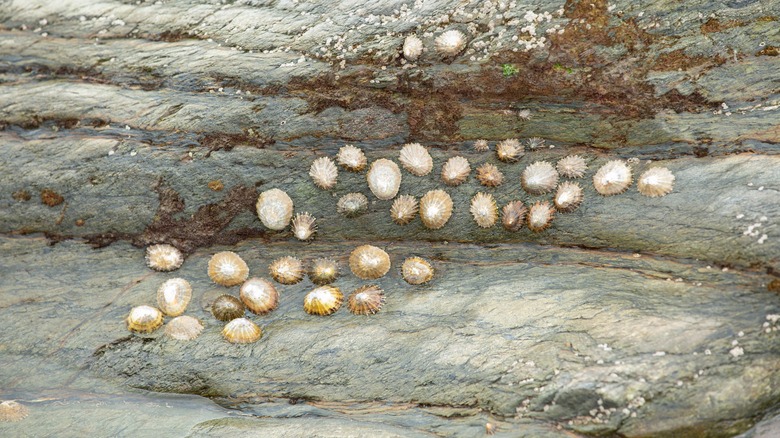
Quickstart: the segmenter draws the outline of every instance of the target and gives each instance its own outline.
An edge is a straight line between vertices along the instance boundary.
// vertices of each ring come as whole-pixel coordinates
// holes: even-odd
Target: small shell
[[[496,431],[496,426],[489,422],[485,424],[485,433],[488,435],[494,435]]]
[[[515,162],[523,155],[524,151],[523,147],[517,139],[507,139],[500,142],[496,145],[496,155],[499,160],[505,162]]]
[[[330,157],[320,157],[313,162],[310,168],[309,174],[316,186],[327,190],[333,188],[337,182],[338,170]]]
[[[385,275],[389,271],[391,263],[389,256],[385,251],[375,246],[369,245],[362,245],[353,250],[349,258],[349,263],[351,271],[359,278],[366,280],[370,280],[377,279]]]
[[[529,139],[528,140],[528,148],[532,150],[537,149],[544,146],[545,142],[545,140],[541,138],[537,137],[533,137]]]
[[[262,337],[262,329],[253,322],[248,319],[242,317],[231,320],[222,330],[222,335],[228,342],[241,344],[254,343]]]
[[[0,422],[14,422],[19,421],[25,418],[29,415],[29,409],[25,406],[13,400],[7,400],[0,403]]]
[[[304,241],[311,239],[316,231],[316,219],[307,212],[303,213],[298,213],[292,221],[292,231],[294,236],[298,239]]]
[[[486,228],[492,227],[495,223],[498,217],[498,212],[495,200],[493,195],[479,192],[472,198],[470,210],[475,221],[479,227]]]
[[[298,283],[303,279],[304,275],[303,263],[297,258],[290,256],[285,256],[273,261],[269,267],[270,274],[274,280],[282,284],[290,285]]]
[[[375,196],[381,200],[388,200],[395,197],[399,189],[401,181],[401,173],[397,164],[390,160],[386,159],[379,159],[372,163],[371,167],[367,174],[367,181],[370,189]]]
[[[338,263],[330,258],[324,257],[322,258],[318,258],[313,261],[311,268],[308,274],[309,278],[314,284],[321,285],[329,284],[336,280],[339,274]]]
[[[443,165],[441,175],[442,179],[447,185],[456,186],[464,182],[467,178],[471,170],[468,160],[466,158],[459,156],[451,158]]]
[[[261,278],[253,277],[248,280],[241,286],[239,296],[242,302],[249,311],[253,313],[262,315],[270,312],[277,308],[279,301],[279,294],[277,290],[271,282]]]
[[[258,198],[256,209],[259,218],[264,226],[272,230],[282,230],[288,225],[292,217],[293,211],[293,202],[289,196],[283,191],[279,189],[271,189],[261,193]]]
[[[575,182],[566,181],[559,186],[554,199],[554,203],[557,210],[561,212],[571,212],[577,209],[583,200],[583,191],[581,186]]]
[[[527,210],[526,206],[518,200],[508,202],[502,209],[502,226],[508,231],[515,232],[521,229],[525,221]]]
[[[249,271],[247,265],[241,257],[234,253],[229,251],[216,253],[209,261],[208,266],[208,275],[215,283],[229,287],[243,283],[248,276]]]
[[[154,331],[163,324],[163,314],[159,309],[147,305],[143,305],[132,308],[126,320],[129,331],[140,333],[150,333]]]
[[[494,165],[490,163],[485,163],[476,168],[477,178],[482,185],[488,187],[496,187],[502,184],[504,176],[502,172]]]
[[[351,313],[358,315],[368,315],[377,313],[381,308],[385,301],[384,293],[380,287],[376,285],[366,285],[355,290],[348,298],[348,308]]]
[[[450,195],[442,190],[434,190],[426,193],[420,200],[420,216],[423,223],[428,229],[441,229],[447,222],[452,214],[453,203]]]
[[[304,309],[307,313],[315,315],[329,315],[335,312],[341,305],[343,301],[343,295],[338,288],[330,286],[320,286],[309,292],[304,299]]]
[[[191,340],[197,338],[203,330],[205,328],[198,319],[187,315],[175,317],[165,325],[165,333],[167,336],[177,340]]]
[[[368,199],[364,194],[354,192],[356,193],[349,193],[341,197],[337,203],[337,211],[347,217],[356,217],[366,212],[368,208]]]
[[[479,139],[474,142],[474,150],[478,152],[485,152],[489,150],[489,146],[488,141],[483,139]]]
[[[417,176],[423,176],[429,174],[433,167],[432,158],[426,148],[417,143],[411,143],[404,145],[400,152],[399,160],[404,168],[411,173]]]
[[[174,278],[165,281],[158,289],[157,294],[157,301],[159,309],[166,315],[171,316],[176,316],[180,315],[184,312],[192,297],[192,288],[189,282],[182,278]]]
[[[594,187],[598,193],[605,196],[609,196],[623,193],[631,185],[632,179],[632,172],[629,166],[624,162],[620,160],[614,160],[606,163],[599,169],[593,177],[593,181]]]
[[[541,231],[549,227],[553,219],[555,210],[547,201],[542,202],[537,202],[531,206],[527,214],[527,225],[530,230],[537,232]]]
[[[412,221],[419,211],[419,207],[417,199],[413,196],[409,195],[401,195],[393,203],[390,210],[391,217],[394,222],[399,225],[405,225]]]
[[[569,178],[579,178],[583,177],[587,168],[587,164],[584,158],[583,158],[578,155],[570,155],[559,160],[557,164],[557,171],[563,176]]]
[[[434,270],[431,264],[427,261],[419,257],[410,257],[405,260],[402,266],[402,276],[407,283],[414,285],[424,284],[432,279],[434,274]]]
[[[405,38],[402,51],[404,58],[410,61],[416,61],[422,53],[423,49],[423,44],[420,38],[415,35],[409,35]]]
[[[435,40],[435,46],[437,51],[441,54],[448,57],[453,57],[459,54],[466,46],[466,38],[464,34],[457,30],[448,30],[439,35]]]
[[[239,299],[231,295],[224,294],[218,297],[211,305],[211,312],[215,318],[221,321],[230,321],[243,316],[245,312],[245,306]]]
[[[670,170],[664,167],[657,167],[653,168],[650,168],[641,175],[638,181],[638,191],[643,195],[650,197],[657,197],[664,196],[671,192],[673,188],[675,177]]]
[[[146,261],[148,266],[153,270],[165,272],[176,270],[181,266],[184,260],[183,256],[180,250],[171,245],[165,244],[155,244],[147,247],[146,254]]]
[[[558,180],[558,174],[554,167],[549,163],[545,161],[541,161],[533,163],[524,169],[521,176],[521,184],[523,188],[528,194],[539,195],[547,193],[551,191],[556,187]]]
[[[337,160],[339,164],[346,169],[353,172],[360,172],[366,167],[367,163],[366,157],[362,150],[352,145],[345,145],[339,149],[337,156]]]

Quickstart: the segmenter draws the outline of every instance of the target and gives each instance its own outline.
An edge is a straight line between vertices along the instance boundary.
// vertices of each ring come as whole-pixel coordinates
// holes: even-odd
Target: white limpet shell
[[[370,169],[367,174],[367,181],[370,189],[375,196],[381,200],[389,200],[395,197],[399,190],[402,176],[398,165],[393,161],[386,159],[380,159],[373,162]]]
[[[366,157],[362,150],[352,145],[345,145],[339,149],[337,156],[338,164],[350,171],[355,172],[360,172],[366,167],[367,163]]]
[[[167,280],[158,288],[157,297],[158,308],[167,316],[179,316],[185,311],[192,297],[192,288],[189,282],[182,278],[173,278]]]
[[[177,340],[191,340],[196,338],[200,335],[204,328],[203,324],[198,319],[188,315],[184,315],[174,318],[165,325],[165,334],[170,337]]]
[[[527,214],[527,225],[529,229],[535,232],[539,232],[549,227],[553,219],[555,210],[547,201],[542,202],[537,202],[530,207]]]
[[[577,183],[566,181],[559,186],[554,199],[554,203],[557,210],[563,212],[571,212],[577,209],[582,202],[583,198],[583,191],[581,186]]]
[[[272,230],[282,230],[289,224],[293,214],[293,202],[287,193],[279,189],[275,188],[263,192],[259,195],[256,207],[257,214],[263,225]]]
[[[498,209],[493,195],[479,192],[472,198],[470,210],[475,221],[479,227],[486,228],[490,228],[496,223],[498,216]]]
[[[489,146],[488,141],[483,139],[479,139],[474,142],[474,150],[478,152],[485,152],[489,150]]]
[[[243,259],[237,254],[229,251],[223,251],[213,255],[208,263],[208,276],[216,283],[228,287],[235,286],[244,282],[248,276],[249,270],[247,265]]]
[[[559,160],[557,164],[557,170],[563,177],[572,178],[580,178],[584,176],[587,166],[585,159],[578,155],[570,155]]]
[[[399,225],[405,225],[412,221],[419,211],[419,204],[416,198],[410,195],[400,195],[393,203],[390,210],[392,220]]]
[[[404,145],[400,152],[399,159],[404,169],[417,176],[423,176],[429,174],[433,167],[433,160],[426,148],[418,143],[411,143]]]
[[[647,170],[639,177],[637,187],[638,185],[638,190],[642,195],[650,197],[657,197],[664,196],[670,193],[673,189],[675,177],[669,169],[664,167],[655,167]]]
[[[222,335],[228,342],[241,344],[248,343],[254,343],[262,337],[262,329],[253,322],[248,319],[241,317],[232,320],[226,324],[222,331]]]
[[[133,332],[140,333],[150,333],[154,331],[163,324],[163,314],[159,309],[146,305],[142,305],[132,308],[126,320],[128,329]]]
[[[168,244],[157,244],[148,246],[146,252],[146,260],[149,267],[157,271],[168,272],[178,269],[182,265],[184,258],[180,250],[173,246]]]
[[[430,229],[440,229],[445,225],[452,215],[453,202],[449,194],[442,190],[435,190],[427,192],[421,199],[419,207],[420,215],[423,225]]]
[[[616,195],[624,192],[631,185],[632,179],[632,172],[630,167],[622,160],[614,160],[606,163],[599,169],[593,177],[593,181],[594,187],[599,194],[606,196]]]
[[[378,279],[383,276],[389,271],[391,264],[389,256],[383,249],[370,245],[362,245],[353,250],[349,258],[349,266],[354,275],[361,279],[368,280]]]
[[[532,150],[540,148],[544,146],[545,142],[545,140],[541,138],[537,137],[531,137],[533,138],[529,138],[527,144],[528,144],[528,148]]]
[[[440,34],[435,40],[435,46],[437,51],[441,54],[448,57],[453,57],[459,54],[465,47],[467,42],[464,34],[458,30],[449,30]]]
[[[323,189],[330,189],[334,187],[337,181],[338,173],[338,169],[330,157],[320,157],[313,161],[309,173],[315,185]]]
[[[545,161],[539,161],[533,163],[524,169],[521,176],[521,184],[524,190],[530,194],[539,195],[547,193],[551,191],[556,187],[558,180],[558,174],[554,167],[549,163]]]
[[[247,309],[253,313],[262,315],[271,312],[278,306],[279,298],[279,294],[277,290],[271,282],[261,278],[253,277],[244,282],[240,288],[239,297]]]
[[[497,143],[495,150],[497,158],[501,161],[506,162],[513,162],[518,160],[524,153],[524,149],[518,139],[507,139]]]
[[[406,259],[402,265],[402,277],[408,284],[417,285],[424,284],[432,279],[434,274],[434,269],[428,261],[419,257],[411,257]]]
[[[368,200],[366,196],[361,193],[353,192],[345,195],[340,198],[337,203],[337,211],[347,217],[356,217],[366,212],[368,208]]]
[[[471,170],[471,168],[467,159],[461,156],[451,157],[443,166],[441,174],[442,179],[447,185],[456,186],[461,184],[466,181]]]
[[[405,59],[412,61],[417,60],[422,53],[423,49],[423,44],[420,38],[415,35],[409,35],[405,38],[402,51]]]
[[[307,212],[295,214],[296,215],[292,222],[292,230],[293,234],[298,240],[305,241],[311,239],[316,231],[316,219]]]

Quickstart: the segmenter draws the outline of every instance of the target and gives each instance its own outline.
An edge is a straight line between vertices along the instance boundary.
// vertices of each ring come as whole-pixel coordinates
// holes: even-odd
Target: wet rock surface
[[[482,436],[490,422],[501,436],[772,436],[778,431],[780,297],[772,285],[780,272],[778,115],[780,100],[776,87],[777,11],[759,3],[689,3],[684,10],[660,1],[638,6],[628,2],[342,3],[333,7],[297,2],[61,2],[18,0],[0,5],[0,317],[1,399],[14,399],[28,407],[31,415],[17,423],[0,423],[0,434],[74,436],[129,433],[202,436],[363,436]],[[236,251],[247,261],[252,276],[268,277],[268,263],[280,256],[336,258],[344,275],[335,283],[346,294],[365,284],[347,271],[348,252],[362,244],[379,245],[391,255],[391,273],[374,282],[385,290],[387,302],[378,315],[355,317],[344,308],[328,318],[306,315],[301,304],[312,283],[280,286],[280,308],[266,316],[249,316],[265,331],[262,340],[250,345],[228,345],[207,306],[218,294],[239,292],[212,284],[205,271],[209,256],[220,250]],[[397,158],[401,145],[415,140],[430,148],[435,170],[425,177],[404,173],[399,194],[421,195],[442,187],[452,195],[455,213],[445,227],[431,232],[417,219],[402,227],[390,220],[390,201],[378,201],[367,188],[365,174],[342,171],[333,191],[318,190],[307,175],[311,161],[352,143],[370,159]],[[542,233],[478,228],[467,210],[476,192],[492,192],[501,207],[514,198],[529,204],[552,196],[528,196],[519,185],[520,172],[534,161],[554,161],[578,153],[588,162],[581,208],[558,216]],[[177,276],[192,282],[193,299],[186,313],[205,322],[204,334],[190,342],[128,332],[123,321],[132,306],[154,303],[158,285]],[[666,165],[676,176],[674,191],[661,199],[641,196],[633,184],[625,194],[602,198],[590,182],[599,166],[611,159],[630,159],[635,179],[647,168]],[[319,228],[313,242],[297,242],[290,233],[265,230],[253,210],[257,194],[272,187],[287,190],[299,212],[312,212]],[[473,174],[460,187],[445,187],[439,176],[443,162],[460,154],[474,167],[491,161],[504,173],[506,183],[492,190],[479,185]],[[182,269],[169,273],[152,272],[144,265],[144,245],[173,243],[188,255]],[[511,164],[500,163],[491,151],[499,140],[541,136],[546,144]],[[437,273],[430,284],[410,287],[399,275],[402,261],[413,254],[431,260]],[[452,27],[467,34],[467,47],[460,55],[446,58],[434,50],[434,37]],[[363,192],[370,200],[367,213],[347,220],[337,213],[336,200],[348,192]],[[414,64],[398,57],[405,35],[420,36],[426,49]],[[490,141],[491,152],[475,153],[472,142],[482,137]]]

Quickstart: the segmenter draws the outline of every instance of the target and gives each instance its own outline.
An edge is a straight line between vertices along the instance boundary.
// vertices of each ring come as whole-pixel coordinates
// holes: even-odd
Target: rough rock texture
[[[569,0],[553,2],[325,2],[195,1],[159,2],[11,0],[0,5],[0,317],[1,399],[15,399],[29,407],[31,416],[18,423],[0,423],[0,434],[56,435],[124,434],[140,430],[165,405],[168,421],[153,432],[198,436],[267,435],[334,436],[480,436],[489,422],[504,436],[620,435],[625,436],[773,436],[778,430],[780,290],[780,153],[780,92],[777,85],[780,10],[772,2],[618,2]],[[205,267],[211,253],[233,249],[248,261],[252,275],[265,276],[271,259],[283,255],[336,257],[345,275],[336,283],[346,294],[362,284],[346,268],[349,251],[364,242],[383,246],[392,257],[391,273],[376,282],[387,292],[387,305],[374,317],[355,317],[344,309],[325,319],[304,314],[301,303],[311,283],[281,287],[281,308],[266,317],[252,317],[266,333],[256,345],[236,346],[223,342],[207,304],[226,289],[210,284]],[[307,174],[312,161],[351,143],[363,149],[370,160],[396,158],[402,144],[413,140],[430,148],[435,170],[425,178],[404,173],[399,193],[420,196],[433,188],[446,188],[456,205],[450,222],[438,231],[425,230],[418,218],[404,227],[389,218],[390,201],[376,201],[365,184],[365,174],[342,171],[332,192],[316,188]],[[520,171],[535,160],[555,161],[574,152],[586,158],[585,201],[576,212],[557,215],[551,227],[540,233],[478,228],[468,213],[468,201],[478,191],[491,191],[500,205],[516,198],[529,204],[552,196],[529,197],[519,186]],[[206,322],[204,335],[189,343],[127,333],[123,320],[132,305],[154,304],[154,292],[163,280],[178,276],[189,279],[195,291],[188,313]],[[629,158],[636,178],[649,166],[666,166],[677,176],[673,193],[662,198],[641,197],[634,183],[626,194],[602,198],[592,188],[591,177],[603,162]],[[295,242],[290,233],[265,230],[253,211],[258,192],[275,187],[288,191],[298,210],[318,217],[314,243]],[[495,190],[480,187],[473,175],[457,188],[444,187],[438,176],[442,164],[455,155],[498,165],[507,181]],[[542,137],[547,145],[508,165],[472,148],[475,139],[501,139]],[[143,265],[143,246],[159,242],[172,243],[189,255],[181,271],[153,273]],[[438,273],[431,284],[412,288],[400,278],[400,263],[411,254],[431,259]],[[335,212],[338,197],[357,190],[371,199],[367,214],[347,220]],[[449,28],[467,35],[466,50],[453,58],[435,52],[434,38]],[[405,35],[415,33],[427,49],[414,64],[399,57]],[[87,405],[95,420],[73,421]]]

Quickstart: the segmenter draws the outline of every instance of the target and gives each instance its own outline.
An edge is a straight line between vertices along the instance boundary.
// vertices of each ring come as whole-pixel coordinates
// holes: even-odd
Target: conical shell
[[[352,172],[360,172],[366,167],[367,163],[366,157],[362,150],[352,145],[347,145],[340,148],[337,157],[339,165]]]
[[[447,222],[452,214],[453,203],[451,197],[447,193],[442,190],[434,190],[426,193],[420,201],[420,216],[423,223],[428,229],[441,229]]]
[[[494,165],[490,163],[485,163],[476,168],[477,177],[478,181],[484,186],[489,187],[496,187],[502,184],[504,177],[502,172]]]
[[[309,292],[304,299],[304,310],[308,313],[314,315],[329,315],[335,312],[341,305],[343,301],[343,295],[338,288],[330,286],[320,286]]]
[[[594,187],[599,194],[606,196],[616,195],[624,192],[631,185],[632,179],[632,172],[629,166],[623,160],[614,160],[606,163],[599,169],[593,177],[593,181]]]
[[[227,323],[222,331],[222,335],[228,342],[240,344],[253,343],[260,339],[262,336],[262,329],[253,322],[243,317],[234,319]]]
[[[448,57],[453,57],[459,54],[465,47],[467,42],[464,34],[458,30],[449,30],[440,34],[435,40],[435,46],[437,51],[442,55]]]
[[[494,197],[490,194],[479,192],[472,198],[471,202],[470,211],[474,220],[480,228],[490,228],[496,223],[498,216],[498,209]]]
[[[271,189],[261,193],[258,198],[256,209],[259,218],[264,226],[272,230],[282,230],[289,224],[293,214],[293,203],[290,197],[283,191],[279,189]]]
[[[303,278],[305,273],[302,261],[295,257],[289,256],[285,256],[273,261],[269,267],[270,274],[274,280],[282,284],[291,285],[300,282]]]
[[[179,340],[190,340],[194,339],[200,335],[204,328],[201,322],[196,318],[186,315],[175,317],[165,325],[165,334],[169,337]]]
[[[545,140],[541,138],[537,137],[529,138],[527,143],[529,149],[534,150],[543,147],[545,143]]]
[[[517,139],[507,139],[497,143],[495,151],[498,159],[504,162],[516,162],[524,153],[524,148]]]
[[[421,40],[415,35],[409,35],[405,38],[402,50],[405,59],[412,61],[417,60],[422,53],[423,49],[423,44]]]
[[[248,276],[249,271],[247,265],[242,258],[235,253],[227,251],[217,253],[210,258],[208,265],[208,275],[215,283],[229,287],[243,283]]]
[[[370,280],[377,279],[385,275],[390,270],[390,259],[388,254],[383,250],[375,246],[369,245],[362,245],[353,250],[349,258],[349,263],[351,271],[359,278],[366,280]]]
[[[390,160],[386,159],[379,159],[372,163],[371,167],[367,174],[367,181],[370,189],[375,196],[381,200],[389,200],[395,197],[400,187],[401,179],[401,173],[397,164]]]
[[[468,160],[465,157],[457,156],[449,159],[442,167],[441,177],[444,183],[451,186],[456,186],[466,181],[471,170]]]
[[[309,174],[315,184],[322,189],[330,189],[334,187],[337,181],[338,173],[337,167],[329,157],[319,157],[311,165]]]
[[[159,309],[166,315],[171,316],[177,316],[182,314],[186,309],[192,297],[192,288],[189,282],[182,278],[174,278],[165,281],[158,289],[157,294],[157,301]]]
[[[570,155],[559,160],[556,167],[561,176],[569,178],[579,178],[583,177],[587,169],[587,164],[584,158],[583,158],[578,155]]]
[[[558,174],[554,167],[549,163],[544,161],[539,161],[533,163],[524,169],[521,176],[521,184],[523,188],[528,194],[539,195],[547,193],[555,189],[558,181]]]
[[[14,422],[19,421],[25,418],[29,415],[29,409],[25,406],[13,400],[7,400],[0,403],[0,422]]]
[[[537,202],[531,206],[527,214],[527,225],[530,230],[537,232],[541,231],[549,227],[553,219],[555,210],[547,201],[542,202]]]
[[[357,315],[371,315],[377,313],[381,308],[385,301],[384,293],[380,287],[376,285],[366,285],[355,290],[348,298],[347,306],[350,312]]]
[[[582,202],[583,198],[583,191],[580,185],[572,182],[566,181],[559,186],[554,199],[554,203],[557,210],[561,212],[571,212],[577,209]]]
[[[239,299],[231,295],[224,294],[220,296],[212,303],[211,308],[212,313],[215,318],[221,321],[230,321],[243,316],[245,312],[245,306]]]
[[[171,245],[165,244],[148,245],[146,252],[146,257],[147,265],[153,270],[165,272],[176,270],[182,265],[184,258],[180,250]]]
[[[340,198],[337,204],[337,211],[347,217],[356,217],[364,213],[368,210],[368,200],[366,196],[360,193],[348,193]]]
[[[151,333],[160,327],[163,323],[163,314],[159,309],[146,305],[141,305],[131,309],[126,321],[129,330],[138,333]]]
[[[402,266],[402,276],[407,283],[414,285],[424,284],[432,279],[434,274],[434,270],[431,264],[427,261],[419,257],[410,257],[405,260]]]
[[[485,152],[489,150],[489,146],[488,141],[483,139],[479,139],[474,142],[474,150],[478,152]]]
[[[419,209],[418,201],[414,196],[408,195],[400,195],[394,202],[390,210],[391,218],[396,224],[403,225],[407,224],[412,221],[417,214]]]
[[[316,231],[316,219],[307,212],[295,214],[296,215],[292,222],[292,231],[294,236],[299,240],[304,241],[312,239],[314,234]]]
[[[335,281],[339,275],[338,264],[335,260],[325,257],[315,259],[312,263],[311,268],[308,274],[310,279],[314,284],[321,285],[329,284]]]
[[[399,160],[404,168],[411,173],[417,176],[423,176],[429,174],[433,167],[433,160],[426,148],[418,143],[408,143],[402,148],[400,153]]]
[[[657,197],[664,196],[671,192],[673,188],[675,177],[670,170],[664,167],[656,167],[646,170],[640,177],[638,181],[638,190],[642,195],[650,197]]]
[[[516,200],[515,201],[511,201],[504,206],[502,210],[502,226],[508,231],[515,232],[521,229],[525,222],[527,209],[522,201]]]
[[[253,313],[262,315],[270,312],[277,308],[279,301],[279,294],[277,290],[271,282],[261,278],[253,277],[248,280],[241,286],[239,296],[246,308]]]

